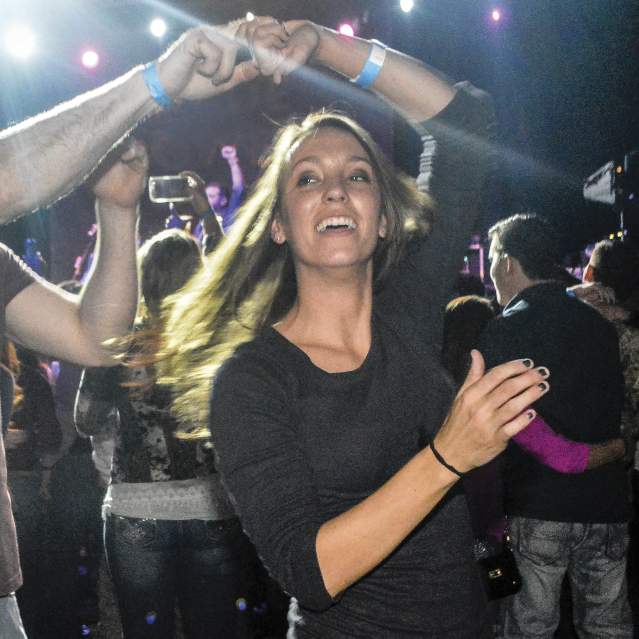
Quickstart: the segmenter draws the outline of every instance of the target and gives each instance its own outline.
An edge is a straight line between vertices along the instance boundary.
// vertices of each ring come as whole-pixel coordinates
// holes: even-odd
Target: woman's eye
[[[355,182],[369,182],[371,181],[370,177],[367,173],[363,172],[357,172],[352,175],[350,179]]]

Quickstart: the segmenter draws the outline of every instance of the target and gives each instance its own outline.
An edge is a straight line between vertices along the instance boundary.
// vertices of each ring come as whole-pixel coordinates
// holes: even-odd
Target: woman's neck
[[[316,365],[329,372],[341,372],[359,367],[370,350],[371,341],[372,291],[372,269],[355,273],[298,273],[298,297],[293,307],[274,328],[306,353]]]

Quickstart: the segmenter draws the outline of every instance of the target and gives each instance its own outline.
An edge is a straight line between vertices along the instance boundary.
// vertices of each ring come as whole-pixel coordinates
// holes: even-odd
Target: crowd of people
[[[561,270],[559,244],[549,223],[534,215],[513,215],[490,228],[490,276],[498,299],[466,296],[451,301],[466,247],[477,220],[480,191],[495,164],[495,121],[491,97],[465,81],[454,85],[421,62],[376,42],[346,36],[312,23],[259,18],[188,31],[156,61],[0,134],[0,222],[5,223],[67,193],[89,177],[96,199],[96,231],[90,267],[73,293],[51,285],[0,244],[2,335],[19,346],[19,364],[7,345],[0,373],[3,438],[0,442],[0,634],[5,639],[25,639],[16,590],[31,639],[46,635],[37,602],[37,568],[27,547],[40,523],[30,521],[38,499],[50,499],[47,473],[59,459],[70,421],[90,440],[106,491],[102,506],[105,555],[125,638],[173,638],[178,624],[187,639],[423,637],[461,639],[552,637],[559,623],[561,586],[569,580],[575,629],[581,638],[632,639],[633,620],[628,598],[627,564],[632,507],[628,469],[633,461],[636,488],[639,466],[637,409],[639,400],[639,258],[630,243],[599,242],[579,284],[568,288]],[[327,69],[378,95],[412,124],[422,141],[417,180],[398,172],[365,129],[345,114],[324,109],[279,129],[250,193],[239,206],[244,184],[234,146],[221,147],[232,177],[232,193],[189,172],[190,208],[174,207],[164,230],[137,247],[137,221],[149,165],[145,147],[128,136],[139,122],[179,102],[213,97],[262,76],[277,83],[305,64]],[[518,578],[499,594],[489,586],[501,568],[482,575],[477,542],[511,552]],[[66,379],[59,407],[36,354],[61,362]],[[269,609],[268,621],[257,627],[254,618]]]

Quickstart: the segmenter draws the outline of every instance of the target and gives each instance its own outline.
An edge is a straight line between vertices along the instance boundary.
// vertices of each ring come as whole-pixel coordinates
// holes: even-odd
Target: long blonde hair
[[[183,423],[207,424],[209,397],[213,381],[220,367],[240,345],[249,341],[262,329],[281,319],[293,305],[297,292],[293,261],[287,244],[279,245],[271,240],[271,225],[281,206],[281,189],[292,151],[306,139],[326,127],[344,130],[353,135],[368,153],[379,184],[381,199],[381,214],[386,217],[387,230],[385,239],[378,242],[373,258],[375,286],[379,286],[390,268],[399,260],[409,239],[430,231],[432,205],[428,196],[418,191],[413,180],[397,171],[365,129],[346,115],[332,111],[319,111],[309,115],[301,122],[292,123],[280,129],[264,162],[262,173],[248,199],[239,211],[229,233],[215,251],[206,258],[204,269],[190,281],[179,297],[169,298],[164,307],[166,315],[164,338],[158,364],[161,381],[171,385],[174,391],[174,411]],[[209,436],[208,431],[196,431],[182,436]]]

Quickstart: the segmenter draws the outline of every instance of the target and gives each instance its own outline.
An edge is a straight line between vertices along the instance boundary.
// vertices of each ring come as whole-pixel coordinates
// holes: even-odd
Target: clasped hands
[[[158,59],[158,73],[166,93],[175,100],[196,100],[220,94],[242,83],[260,76],[272,76],[274,81],[279,84],[284,76],[309,60],[318,48],[320,40],[319,29],[310,22],[300,21],[279,22],[269,17],[258,17],[253,20],[237,20],[222,26],[202,26],[186,32]],[[242,47],[246,47],[251,54],[251,60],[237,62],[238,53]]]

